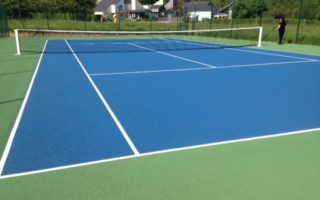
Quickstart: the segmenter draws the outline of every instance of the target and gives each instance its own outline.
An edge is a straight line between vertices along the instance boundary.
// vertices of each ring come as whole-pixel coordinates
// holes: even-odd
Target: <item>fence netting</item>
[[[102,8],[97,5],[95,0],[81,1],[72,0],[68,1],[55,0],[49,1],[32,0],[20,1],[19,6],[7,6],[7,15],[10,20],[10,29],[26,29],[71,30],[110,31],[173,31],[248,27],[264,26],[263,40],[276,42],[278,37],[277,28],[280,16],[285,16],[287,23],[287,30],[284,37],[284,42],[289,43],[312,44],[320,45],[320,7],[319,0],[223,0],[201,1],[169,0],[164,0],[162,5],[142,5],[137,2],[134,10],[132,10],[131,0],[123,0],[124,4],[115,6],[114,10],[109,12],[107,8]],[[29,2],[38,2],[33,5]],[[103,0],[97,2],[103,2]]]

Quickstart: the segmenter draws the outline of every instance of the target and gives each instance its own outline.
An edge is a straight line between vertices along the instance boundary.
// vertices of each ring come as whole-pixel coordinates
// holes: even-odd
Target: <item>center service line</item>
[[[179,59],[194,63],[201,65],[206,66],[210,68],[215,68],[217,67],[209,64],[204,63],[189,59],[182,57],[167,53],[160,51],[155,50],[150,48],[144,47],[136,44],[130,43],[128,43],[129,45],[144,49],[154,52],[165,55]]]

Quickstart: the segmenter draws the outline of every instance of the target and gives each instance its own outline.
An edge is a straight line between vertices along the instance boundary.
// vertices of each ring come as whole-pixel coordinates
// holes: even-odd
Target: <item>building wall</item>
[[[131,10],[136,10],[136,1],[138,0],[131,0]]]
[[[162,0],[160,0],[155,3],[152,5],[163,5],[164,3],[164,1]]]
[[[196,16],[199,16],[197,17],[199,22],[200,21],[201,21],[206,18],[209,19],[211,19],[211,11],[198,11],[194,12],[189,12],[189,16],[192,18]]]
[[[169,1],[165,6],[165,7],[167,10],[175,8],[174,7],[174,0],[169,0]]]
[[[123,12],[125,8],[124,1],[125,0],[121,0],[116,3],[117,4],[112,4],[106,9],[105,13],[106,15],[110,15],[118,12]],[[119,10],[120,6],[122,10]]]

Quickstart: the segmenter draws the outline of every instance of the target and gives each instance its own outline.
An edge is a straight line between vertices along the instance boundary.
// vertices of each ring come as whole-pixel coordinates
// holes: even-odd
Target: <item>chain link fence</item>
[[[0,4],[0,37],[7,37],[9,35],[8,20],[6,14],[6,10],[4,6],[5,5]]]
[[[36,10],[29,10],[25,9],[20,12],[9,10],[8,14],[11,31],[16,28],[39,29],[81,30],[125,31],[155,31],[178,30],[212,29],[227,28],[249,27],[254,26],[264,26],[263,41],[278,41],[277,27],[281,16],[286,17],[287,27],[284,39],[284,43],[292,43],[320,45],[320,7],[319,0],[292,0],[284,1],[262,0],[233,0],[225,1],[213,0],[213,3],[208,2],[207,8],[203,8],[199,3],[179,1],[181,3],[170,9],[163,9],[159,12],[145,11],[144,13],[136,14],[137,18],[128,18],[128,14],[122,11],[111,14],[109,18],[102,18],[95,16],[92,8],[80,7],[76,7],[72,9],[62,10],[48,5],[40,12]]]

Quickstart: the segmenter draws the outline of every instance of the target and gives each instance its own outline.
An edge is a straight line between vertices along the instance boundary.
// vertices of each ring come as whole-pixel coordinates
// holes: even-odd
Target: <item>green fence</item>
[[[264,27],[263,41],[278,41],[277,27],[281,16],[285,16],[287,21],[287,29],[284,38],[284,43],[296,43],[320,45],[320,7],[319,0],[289,0],[285,1],[263,0],[214,0],[213,6],[209,17],[200,19],[194,16],[200,15],[200,7],[196,7],[190,9],[196,14],[191,15],[189,10],[186,10],[186,2],[181,0],[181,5],[177,5],[172,9],[166,11],[168,16],[162,17],[156,13],[145,12],[140,14],[139,18],[129,20],[124,10],[120,12],[121,16],[115,23],[111,14],[103,20],[93,14],[93,8],[74,7],[67,9],[61,8],[57,5],[45,5],[42,10],[35,7],[30,7],[26,4],[20,12],[16,10],[8,9],[10,31],[16,28],[39,29],[85,30],[122,31],[145,31],[178,30],[213,29],[239,27],[262,26]]]
[[[320,20],[320,5],[318,0],[291,0],[283,1],[261,0],[236,0],[222,1],[216,0],[215,6],[217,6],[221,9],[213,12],[210,19],[204,19],[201,21],[193,22],[192,29],[231,28],[237,27],[260,26],[264,26],[264,32],[263,39],[270,41],[277,41],[278,37],[277,27],[281,16],[285,17],[287,22],[287,27],[284,39],[286,43],[313,44],[320,45]],[[226,3],[220,4],[217,2],[230,2]]]
[[[6,15],[6,11],[5,7],[1,4],[0,5],[0,37],[7,37],[9,34],[8,24],[8,20]]]

